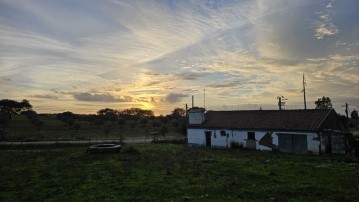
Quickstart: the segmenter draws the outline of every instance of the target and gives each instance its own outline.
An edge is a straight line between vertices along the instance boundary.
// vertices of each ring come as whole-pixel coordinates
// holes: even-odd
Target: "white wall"
[[[211,141],[212,147],[221,147],[226,148],[226,147],[230,148],[231,141],[243,144],[244,148],[246,147],[246,140],[248,137],[248,132],[255,132],[256,146],[256,150],[272,150],[272,148],[261,145],[259,145],[259,141],[268,131],[243,131],[235,130],[213,129],[187,129],[188,139],[188,144],[192,146],[206,146],[205,137],[205,131],[212,131]],[[315,153],[319,153],[319,148],[320,140],[314,140],[314,138],[318,138],[318,135],[316,133],[298,132],[285,132],[286,133],[294,134],[307,135],[308,151]],[[272,132],[272,144],[278,145],[278,133],[285,133],[283,132],[279,132],[275,131],[276,132]],[[221,136],[221,132],[222,130],[226,132],[227,136]],[[325,147],[322,143],[322,151],[325,151]]]
[[[187,131],[188,144],[193,146],[197,145],[198,146],[205,146],[205,136],[204,129],[192,129],[188,128]]]

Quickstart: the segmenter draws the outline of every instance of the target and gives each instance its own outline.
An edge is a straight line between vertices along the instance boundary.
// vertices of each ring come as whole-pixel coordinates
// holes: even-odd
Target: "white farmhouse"
[[[343,133],[343,128],[338,114],[332,109],[291,110],[259,110],[237,111],[209,111],[205,113],[204,108],[191,108],[188,113],[189,119],[187,130],[188,145],[192,147],[207,147],[230,148],[235,145],[248,149],[259,150],[279,150],[280,152],[301,153],[345,153],[345,139]]]

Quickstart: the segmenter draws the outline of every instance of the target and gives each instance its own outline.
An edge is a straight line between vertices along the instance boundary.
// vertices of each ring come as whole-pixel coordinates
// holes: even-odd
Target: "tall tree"
[[[17,114],[23,111],[30,110],[32,109],[32,107],[28,100],[25,100],[25,99],[20,102],[14,100],[4,99],[2,100],[0,100],[0,112],[1,112],[5,114],[11,119],[11,115],[13,114]]]
[[[113,109],[107,108],[103,109],[102,109],[98,111],[97,112],[98,115],[107,116],[115,115],[118,114],[118,111]]]
[[[185,109],[181,108],[175,108],[172,112],[172,117],[176,119],[181,118],[185,116]]]
[[[131,109],[126,109],[120,112],[121,115],[134,116],[154,116],[154,112],[151,110],[146,110],[138,108],[129,108]]]
[[[322,96],[324,97],[320,98],[316,101],[315,102],[316,108],[314,109],[332,109],[332,105],[331,100],[329,97]]]

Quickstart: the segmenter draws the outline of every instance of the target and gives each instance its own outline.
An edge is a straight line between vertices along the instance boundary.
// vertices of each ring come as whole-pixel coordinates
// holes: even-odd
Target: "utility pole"
[[[306,92],[305,85],[306,85],[304,73],[303,74],[303,90],[302,91],[304,95],[304,109],[306,110],[307,109],[306,104]]]
[[[348,103],[345,104],[346,109],[345,110],[347,119],[348,117],[349,119],[348,114]]]
[[[282,96],[277,96],[277,98],[279,101],[278,102],[279,110],[282,110],[282,106],[285,106],[285,104],[284,100],[288,100]]]

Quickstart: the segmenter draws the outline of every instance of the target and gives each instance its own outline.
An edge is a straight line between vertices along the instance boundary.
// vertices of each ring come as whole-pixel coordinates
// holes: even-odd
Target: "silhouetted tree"
[[[315,102],[316,108],[314,109],[332,109],[332,104],[330,98],[328,97],[322,96],[324,97],[320,98],[316,101]]]
[[[110,134],[111,130],[111,127],[110,126],[106,126],[104,129],[104,133],[106,137]]]
[[[31,122],[32,124],[38,127],[38,130],[42,129],[41,128],[44,124],[44,122],[36,118],[34,119],[32,119]]]
[[[114,125],[117,121],[118,119],[118,115],[114,114],[112,114],[108,116],[108,120]]]
[[[142,117],[140,121],[141,123],[142,125],[143,123],[143,127],[147,127],[146,126],[148,122],[148,118],[144,117],[143,118]]]
[[[133,132],[134,127],[136,126],[136,122],[134,121],[133,120],[130,124],[130,126]]]
[[[0,112],[0,127],[1,125],[0,132],[0,140],[4,140],[6,135],[6,128],[8,128],[10,123],[10,120],[8,114],[7,114]]]
[[[181,108],[175,108],[172,112],[171,116],[176,119],[181,118],[185,116],[185,109]]]
[[[131,109],[126,109],[118,113],[122,114],[120,115],[131,116],[154,116],[154,114],[152,110],[145,110],[138,108],[129,108]]]
[[[172,124],[176,129],[179,125],[179,121],[176,120],[172,122]]]
[[[4,100],[0,100],[0,112],[8,116],[9,119],[11,119],[11,115],[14,114],[18,114],[23,111],[30,110],[32,109],[32,107],[27,99],[26,101],[25,99],[20,102],[14,101],[16,100],[2,99]]]
[[[94,125],[99,126],[103,125],[105,122],[104,118],[102,117],[97,117],[94,121]]]
[[[160,115],[159,117],[160,121],[164,124],[162,125],[166,125],[167,121],[168,123],[168,118],[162,115]]]
[[[78,131],[81,127],[81,125],[79,123],[75,123],[73,127],[74,128],[77,133]]]
[[[118,114],[118,111],[113,109],[107,108],[103,109],[102,109],[98,111],[97,112],[98,115],[105,116],[115,115]]]
[[[121,117],[118,119],[118,123],[121,127],[122,129],[123,127],[126,123],[126,119],[125,119]]]
[[[31,110],[27,110],[20,113],[24,115],[30,120],[39,118],[38,117],[38,115],[36,111]]]
[[[152,126],[156,128],[160,127],[161,125],[161,121],[158,119],[156,119],[152,121]]]
[[[354,119],[358,119],[359,118],[358,113],[358,111],[354,109],[351,113],[351,118]]]
[[[168,131],[168,128],[164,125],[163,125],[160,130],[160,132],[164,137],[165,135]]]

